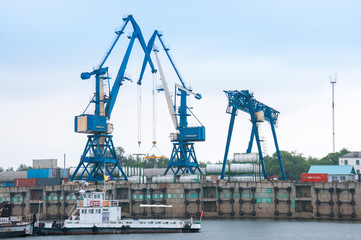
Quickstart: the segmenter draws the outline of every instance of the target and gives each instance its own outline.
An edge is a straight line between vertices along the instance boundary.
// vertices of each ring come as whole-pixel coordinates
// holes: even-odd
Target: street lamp
[[[337,76],[335,73],[334,76],[330,76],[329,79],[330,77],[330,82],[332,85],[332,128],[333,132],[332,130],[333,140],[333,153],[335,158],[335,121],[334,104],[334,86],[337,80]]]

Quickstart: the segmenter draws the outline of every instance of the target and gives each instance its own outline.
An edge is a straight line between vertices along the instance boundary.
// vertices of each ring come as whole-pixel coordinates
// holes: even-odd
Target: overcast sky
[[[360,132],[361,48],[360,13],[361,3],[357,1],[190,1],[1,1],[0,16],[0,97],[1,115],[0,164],[3,168],[16,167],[21,164],[32,165],[32,159],[57,158],[61,167],[65,153],[68,167],[77,165],[86,143],[86,135],[74,133],[74,116],[82,114],[94,91],[94,80],[81,81],[80,72],[90,71],[97,65],[115,35],[113,30],[122,25],[124,15],[133,14],[147,41],[155,29],[161,30],[186,83],[203,96],[201,100],[190,99],[192,110],[206,128],[206,141],[195,145],[198,160],[215,162],[223,160],[230,115],[226,113],[227,100],[223,90],[250,90],[258,100],[280,111],[277,133],[280,149],[302,153],[306,156],[323,157],[332,151],[332,120],[330,75],[338,74],[335,96],[336,149],[361,150]],[[111,120],[114,125],[114,142],[116,146],[122,146],[128,154],[141,152],[148,153],[152,146],[152,101],[151,90],[152,78],[149,67],[143,80],[142,143],[141,150],[137,146],[137,81],[143,56],[141,49],[136,42],[127,70],[133,80],[122,85]],[[157,97],[157,146],[162,155],[170,156],[172,145],[169,141],[169,133],[174,131],[165,103],[164,96],[161,92]],[[251,129],[248,114],[239,113],[236,122],[229,154],[246,151]],[[125,36],[133,30],[129,25],[106,65],[111,75],[115,77],[129,41]],[[261,134],[266,140],[266,152],[271,155],[275,151],[269,123],[262,123]],[[162,60],[171,88],[176,80],[174,73],[163,54]]]

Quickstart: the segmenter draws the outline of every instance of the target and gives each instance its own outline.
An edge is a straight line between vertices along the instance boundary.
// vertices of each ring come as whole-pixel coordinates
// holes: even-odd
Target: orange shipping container
[[[328,174],[314,173],[302,173],[301,176],[301,182],[328,182]]]

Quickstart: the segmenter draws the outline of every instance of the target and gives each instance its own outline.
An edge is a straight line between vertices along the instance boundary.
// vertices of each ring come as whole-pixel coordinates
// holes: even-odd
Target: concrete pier
[[[204,218],[278,218],[301,219],[336,219],[361,220],[361,192],[360,183],[351,182],[319,183],[297,183],[279,182],[245,183],[215,182],[206,181],[198,183],[165,183],[159,184],[107,183],[106,188],[108,199],[113,200],[119,200],[122,208],[123,216],[131,218],[171,217],[182,218],[191,217],[198,218],[204,211]],[[76,202],[74,193],[78,192],[81,186],[75,183],[69,183],[59,186],[27,187],[0,187],[0,201],[9,201],[13,206],[13,215],[31,216],[39,211],[41,219],[65,219]],[[140,208],[140,204],[162,204],[173,205],[172,209]],[[91,185],[87,189],[103,191],[103,185]]]

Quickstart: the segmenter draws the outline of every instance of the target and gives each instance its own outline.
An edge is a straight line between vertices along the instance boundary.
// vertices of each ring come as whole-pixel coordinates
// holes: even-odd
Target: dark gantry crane
[[[240,110],[249,114],[250,114],[252,126],[252,130],[250,139],[249,144],[247,149],[247,153],[251,153],[254,139],[255,137],[257,145],[263,173],[265,179],[267,179],[267,173],[263,158],[259,134],[258,127],[258,123],[265,121],[270,123],[275,145],[276,150],[281,171],[283,180],[287,179],[286,178],[284,171],[275,130],[275,126],[277,123],[279,112],[268,106],[258,101],[254,98],[253,94],[247,90],[243,90],[239,91],[236,90],[232,91],[225,91],[228,101],[227,113],[231,114],[231,116],[229,128],[222,169],[221,178],[222,180],[224,177],[225,169],[229,150],[235,118],[238,110]]]
[[[112,139],[112,124],[109,122],[114,105],[116,101],[120,86],[123,85],[124,80],[131,80],[125,76],[125,72],[134,43],[137,38],[145,54],[146,62],[149,62],[153,73],[157,72],[147,52],[147,47],[140,29],[132,15],[128,15],[127,17],[123,18],[124,22],[123,26],[117,31],[114,39],[109,48],[97,67],[91,72],[85,72],[80,75],[83,80],[90,79],[92,75],[95,75],[95,87],[96,91],[88,106],[82,114],[75,117],[75,132],[88,134],[88,140],[78,165],[70,180],[103,181],[106,174],[114,180],[128,180],[120,165],[114,146]],[[133,29],[128,46],[111,90],[109,88],[109,97],[104,92],[104,80],[109,82],[108,67],[103,67],[117,42],[124,31],[128,23],[132,25]],[[95,110],[93,114],[86,114],[87,109],[91,104],[95,104]],[[137,84],[141,84],[142,77],[140,77]]]

